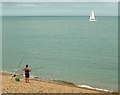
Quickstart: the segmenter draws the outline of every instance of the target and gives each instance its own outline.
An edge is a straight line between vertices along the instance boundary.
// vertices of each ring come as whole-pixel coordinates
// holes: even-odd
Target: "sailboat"
[[[93,10],[92,13],[90,16],[89,21],[93,22],[97,22],[96,21],[95,15]]]

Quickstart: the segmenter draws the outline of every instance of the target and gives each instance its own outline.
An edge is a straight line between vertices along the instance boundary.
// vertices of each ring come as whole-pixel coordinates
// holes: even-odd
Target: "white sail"
[[[92,13],[90,16],[89,21],[96,21],[95,15],[93,10]]]
[[[89,19],[93,19],[92,18],[91,14]]]
[[[93,10],[92,13],[92,19],[95,19],[95,16]]]

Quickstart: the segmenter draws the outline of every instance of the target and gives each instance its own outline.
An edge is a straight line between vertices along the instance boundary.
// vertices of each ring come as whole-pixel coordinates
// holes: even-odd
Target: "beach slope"
[[[105,93],[101,91],[99,91],[88,89],[82,88],[69,84],[54,82],[47,81],[41,80],[37,81],[39,80],[30,80],[30,83],[25,83],[24,78],[22,78],[21,77],[20,82],[16,82],[14,77],[11,81],[11,75],[9,74],[5,74],[5,73],[1,75],[0,73],[0,77],[2,77],[2,93]]]

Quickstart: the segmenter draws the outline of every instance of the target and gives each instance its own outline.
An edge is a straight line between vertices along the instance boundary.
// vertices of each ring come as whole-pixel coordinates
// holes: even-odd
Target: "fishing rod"
[[[25,57],[26,56],[23,56],[20,62],[15,70],[15,72],[13,72],[11,79],[12,81],[12,78],[16,76],[16,74],[19,69],[20,65],[21,65],[23,60]]]
[[[43,67],[37,67],[30,70],[35,70],[45,68]]]

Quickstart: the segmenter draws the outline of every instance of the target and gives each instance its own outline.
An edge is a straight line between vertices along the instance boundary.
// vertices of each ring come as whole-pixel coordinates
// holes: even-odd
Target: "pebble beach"
[[[21,77],[19,82],[15,81],[15,78],[12,78],[11,80],[11,75],[7,73],[3,73],[1,74],[0,75],[1,79],[2,77],[2,93],[111,93],[113,95],[112,92],[107,92],[94,90],[85,88],[81,88],[73,85],[72,84],[68,84],[56,82],[47,81],[43,80],[38,80],[30,79],[30,83],[25,83],[24,79],[25,78]]]

